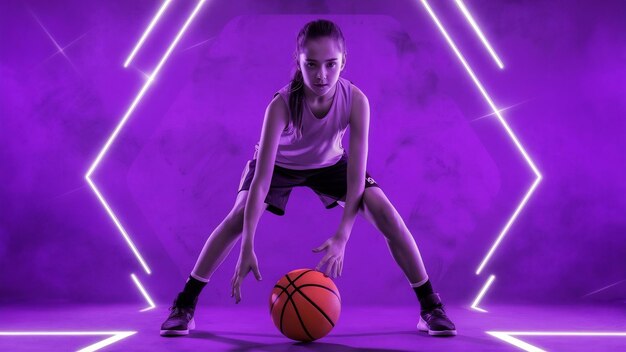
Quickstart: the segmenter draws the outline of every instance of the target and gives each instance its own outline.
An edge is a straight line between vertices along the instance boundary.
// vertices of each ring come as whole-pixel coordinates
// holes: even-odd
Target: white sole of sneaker
[[[427,325],[425,321],[420,317],[420,319],[417,325],[418,332],[419,331],[424,332],[428,332],[429,335],[434,336],[456,336],[458,331],[454,330],[439,330],[441,331],[430,330]]]
[[[190,330],[196,329],[195,328],[195,321],[192,317],[188,325],[188,329],[186,330],[160,330],[160,335],[163,336],[181,336],[188,335]]]

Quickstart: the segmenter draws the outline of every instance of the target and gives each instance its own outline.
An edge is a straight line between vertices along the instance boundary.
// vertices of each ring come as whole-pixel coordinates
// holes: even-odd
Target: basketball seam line
[[[341,299],[337,293],[332,289],[328,287],[322,285],[316,284],[304,284],[306,285],[299,286],[299,288],[310,287],[317,287],[322,288],[329,291],[335,295],[340,302],[341,302]]]
[[[334,327],[334,322],[326,315],[324,311],[320,308],[300,290],[300,288],[307,287],[319,287],[327,290],[334,294],[341,303],[341,300],[337,293],[336,293],[331,289],[322,285],[314,284],[307,284],[297,287],[293,284],[300,278],[305,274],[313,270],[311,270],[302,274],[296,278],[293,282],[286,276],[287,280],[291,283],[284,288],[277,284],[273,288],[280,288],[282,291],[274,301],[270,310],[270,314],[273,309],[273,305],[285,291],[288,296],[288,300],[290,300],[293,294],[288,293],[286,289],[290,286],[293,286],[295,291],[299,293],[310,303],[327,319],[330,324]],[[284,305],[281,314],[281,333],[282,331],[282,319],[285,307]]]
[[[284,304],[282,308],[280,322],[280,330],[284,335],[283,328],[283,318],[284,314],[287,304]],[[293,282],[295,283],[296,281],[297,280],[307,273],[312,271],[314,270],[308,270],[296,277]],[[272,312],[274,304],[282,294],[282,293],[286,291],[282,291],[274,301],[270,310],[270,314]],[[291,286],[291,281],[288,275],[289,274],[285,275],[285,276],[290,283]],[[289,287],[289,286],[290,285],[286,286]]]
[[[316,287],[323,288],[331,292],[332,293],[341,301],[341,299],[337,293],[332,289],[328,287],[322,285],[316,284],[306,284],[298,287],[301,287],[299,288],[310,287]],[[273,287],[276,288],[280,288],[278,289],[286,290],[290,285],[286,286],[288,287],[283,287],[277,284]]]
[[[285,275],[285,276],[289,282],[289,286],[288,284],[285,288],[283,288],[278,285],[274,285],[274,287],[278,286],[279,287],[284,291],[280,293],[272,303],[272,308],[271,306],[270,310],[274,308],[274,305],[283,293],[284,292],[286,292],[290,285],[291,286],[291,280],[290,280],[288,275]],[[294,279],[293,280],[294,283],[303,276],[305,275],[303,274],[309,273],[314,270],[307,270]],[[289,294],[288,291],[287,294]]]
[[[291,287],[291,281],[289,281],[289,278],[286,274],[285,277],[286,277],[290,283],[290,284],[283,288],[278,285],[275,285],[275,287],[277,286],[283,290],[274,300],[271,305],[270,310],[270,314],[272,311],[276,301],[279,299],[282,294],[282,293],[286,292],[287,289],[290,285]],[[307,273],[312,271],[314,270],[307,270],[294,279],[293,283],[294,283],[300,278]]]
[[[305,332],[309,337],[312,341],[316,339],[310,334],[305,325],[301,317],[293,299],[291,294],[287,294],[288,296],[287,298],[289,303],[290,301],[295,311],[299,321],[302,327]],[[291,283],[289,284],[293,284],[296,282],[291,282],[291,280],[287,275],[287,280]],[[295,290],[300,291],[295,287],[297,286],[293,285]],[[307,297],[303,295],[304,297],[308,299]],[[282,324],[282,319],[281,321],[281,326]],[[319,309],[317,306],[316,309],[317,307],[319,311]],[[324,314],[323,311],[322,314]]]
[[[306,295],[301,291],[300,292],[300,288],[294,285],[295,291],[297,291],[299,293],[312,305],[326,318],[331,325],[333,328],[335,324],[334,323],[319,306],[318,306]],[[289,295],[290,299],[292,295]]]

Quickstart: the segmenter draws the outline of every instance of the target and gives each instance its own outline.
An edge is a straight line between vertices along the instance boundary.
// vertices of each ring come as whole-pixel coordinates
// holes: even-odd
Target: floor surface
[[[448,313],[458,327],[458,336],[449,338],[432,337],[415,330],[418,317],[417,307],[344,307],[338,323],[329,335],[313,343],[298,343],[283,337],[273,324],[266,308],[242,306],[220,307],[200,306],[196,312],[197,329],[186,337],[166,338],[159,336],[159,328],[167,313],[167,307],[163,306],[140,313],[136,306],[114,305],[112,306],[0,307],[0,351],[94,351],[101,347],[102,351],[336,351],[522,351],[507,340],[533,351],[626,351],[626,307],[622,306],[545,306],[491,306],[488,313],[482,313],[461,307],[447,307]],[[544,332],[547,336],[511,335],[499,334],[503,339],[490,335],[487,331],[506,332]],[[587,336],[563,336],[566,332],[587,332]],[[614,335],[599,336],[607,331]],[[51,332],[57,335],[41,335]]]

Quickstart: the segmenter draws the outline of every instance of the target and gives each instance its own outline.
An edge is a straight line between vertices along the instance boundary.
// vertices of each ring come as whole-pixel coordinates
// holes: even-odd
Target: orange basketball
[[[274,287],[270,299],[270,313],[275,326],[288,338],[299,341],[308,342],[322,338],[330,332],[338,321],[341,309],[341,300],[339,292],[333,281],[322,273],[311,269],[299,269],[290,272],[281,278]]]

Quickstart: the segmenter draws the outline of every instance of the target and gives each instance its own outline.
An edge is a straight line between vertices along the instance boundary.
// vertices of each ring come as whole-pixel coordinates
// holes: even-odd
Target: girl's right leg
[[[225,259],[230,252],[241,235],[243,228],[243,217],[248,194],[248,190],[243,190],[238,193],[235,204],[230,212],[211,234],[207,240],[201,252],[186,284],[183,292],[179,293],[171,309],[171,313],[161,327],[161,336],[174,336],[187,335],[190,329],[195,329],[194,315],[197,298],[203,286]]]
[[[230,212],[220,224],[216,227],[207,240],[203,248],[191,273],[191,276],[201,281],[207,282],[215,271],[227,257],[241,235],[243,228],[243,219],[245,206],[249,190],[243,190],[238,193],[235,204]]]

